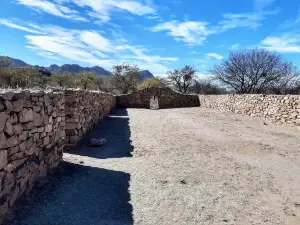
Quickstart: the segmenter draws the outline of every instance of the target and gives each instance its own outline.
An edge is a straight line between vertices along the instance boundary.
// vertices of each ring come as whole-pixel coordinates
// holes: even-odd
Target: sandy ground
[[[257,224],[278,224],[300,225],[300,130],[296,127],[285,125],[277,125],[245,116],[199,108],[153,110],[139,109],[118,110],[113,116],[106,119],[103,125],[90,133],[89,137],[107,137],[108,143],[104,148],[92,148],[87,146],[87,136],[76,150],[65,154],[61,172],[52,177],[50,183],[32,193],[27,200],[20,204],[11,224],[35,225],[52,224],[68,225],[91,224],[127,225],[132,224],[142,225],[175,224],[236,224],[240,225]]]

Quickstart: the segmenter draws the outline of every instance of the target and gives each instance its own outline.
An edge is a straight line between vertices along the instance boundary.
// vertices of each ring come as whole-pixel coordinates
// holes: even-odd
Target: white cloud
[[[113,65],[121,63],[125,60],[129,63],[136,64],[142,69],[147,69],[156,74],[165,73],[168,69],[167,64],[170,62],[177,61],[179,58],[171,57],[164,57],[157,55],[152,55],[148,54],[148,50],[142,46],[130,45],[126,39],[118,39],[112,40],[108,39],[99,32],[92,30],[88,30],[66,29],[61,27],[50,25],[43,25],[39,26],[23,22],[22,26],[6,20],[0,19],[0,24],[10,27],[28,32],[30,34],[24,35],[28,43],[26,47],[32,50],[37,54],[46,58],[57,59],[71,60],[92,65],[98,65],[110,69]]]
[[[145,5],[141,4],[140,2],[132,1],[123,1],[117,0],[119,1],[110,0],[108,4],[110,4],[115,7],[125,10],[133,14],[140,15],[144,15],[151,14],[155,13],[155,11],[152,7]]]
[[[36,30],[36,28],[32,28],[28,26],[24,25],[20,25],[16,24],[12,21],[4,19],[0,19],[0,24],[5,25],[5,26],[21,30],[32,33],[41,34],[42,34],[42,31]]]
[[[287,33],[280,36],[270,36],[261,41],[259,47],[267,49],[273,51],[275,51],[283,53],[300,53],[300,34],[295,34]]]
[[[191,21],[179,22],[181,21],[171,20],[173,21],[166,22],[156,25],[157,26],[151,28],[150,30],[154,32],[164,31],[168,31],[168,35],[172,36],[174,37],[176,41],[181,41],[186,43],[190,45],[202,45],[205,40],[206,40],[208,36],[216,32],[216,31],[207,27],[208,23],[204,22]]]
[[[223,15],[224,19],[224,20],[219,23],[221,31],[224,31],[240,27],[248,27],[254,29],[262,25],[262,21],[266,18],[267,15],[274,15],[278,13],[280,9],[275,9],[277,10],[267,11],[263,11],[247,13],[234,14],[230,13],[226,14]]]
[[[191,21],[187,20],[183,22],[176,20],[172,20],[159,24],[149,29],[153,32],[167,31],[168,35],[173,37],[177,41],[181,41],[186,43],[189,45],[203,45],[208,36],[217,33],[226,31],[232,29],[242,27],[247,27],[255,29],[262,25],[262,21],[269,15],[274,15],[278,13],[279,9],[268,11],[258,11],[247,13],[241,13],[237,14],[229,13],[223,15],[223,20],[219,22],[217,26],[209,26],[209,23],[202,21]]]
[[[71,20],[80,21],[87,21],[87,19],[78,15],[78,12],[67,7],[59,4],[55,4],[49,1],[43,0],[15,0],[17,1],[17,3],[25,5],[32,8],[36,10],[40,10],[46,13],[54,15],[60,17],[66,18]]]
[[[151,6],[153,4],[143,4],[138,1],[134,0],[102,0],[98,1],[94,0],[57,0],[55,1],[59,4],[69,4],[71,3],[83,8],[87,8],[89,10],[88,13],[89,16],[96,18],[103,22],[108,22],[110,19],[112,11],[116,11],[117,10],[121,11],[125,11],[135,15],[139,15],[139,16],[155,14],[156,10]]]
[[[255,0],[254,3],[255,9],[260,11],[269,6],[275,2],[275,0]]]
[[[222,60],[224,57],[222,55],[215,53],[207,53],[206,56],[208,56],[210,58],[214,58],[218,60]]]

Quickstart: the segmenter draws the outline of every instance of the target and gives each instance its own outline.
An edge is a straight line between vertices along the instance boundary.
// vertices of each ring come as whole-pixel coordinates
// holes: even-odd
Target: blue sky
[[[156,75],[164,75],[168,70],[182,67],[186,64],[196,66],[199,76],[206,76],[208,69],[228,56],[230,50],[246,49],[256,47],[256,46],[279,52],[300,68],[300,0],[170,0],[1,0],[0,15],[0,55],[6,55],[23,60],[30,64],[46,66],[53,64],[75,63],[85,66],[101,66],[109,70],[116,64],[126,62],[138,65],[142,69],[148,69]]]

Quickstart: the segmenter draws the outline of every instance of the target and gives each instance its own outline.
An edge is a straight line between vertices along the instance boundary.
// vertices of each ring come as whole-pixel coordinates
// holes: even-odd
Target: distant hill
[[[82,67],[77,64],[65,64],[61,66],[55,65],[57,64],[53,64],[48,67],[33,66],[37,68],[38,68],[43,71],[47,71],[51,73],[70,73],[89,72],[93,72],[97,74],[97,75],[110,76],[111,72],[108,71],[103,68],[98,66],[90,67]],[[11,63],[10,67],[33,67],[32,65],[28,64],[25,62],[21,60],[12,58],[10,57],[6,57],[11,60],[12,64]],[[148,70],[144,70],[140,72],[141,76],[140,80],[150,79],[154,77],[152,73]]]
[[[89,72],[93,72],[97,74],[98,75],[102,75],[107,76],[111,75],[111,73],[103,68],[98,66],[90,67],[82,67],[76,64],[65,64],[61,66],[59,66],[55,64],[54,64],[47,68],[50,72],[59,73],[70,73]]]
[[[140,72],[140,77],[141,75],[140,80],[144,80],[154,78],[154,76],[151,72],[147,70],[144,70]]]
[[[10,68],[11,67],[32,67],[32,66],[28,64],[21,60],[12,58],[10,57],[5,57],[8,58],[11,62]]]

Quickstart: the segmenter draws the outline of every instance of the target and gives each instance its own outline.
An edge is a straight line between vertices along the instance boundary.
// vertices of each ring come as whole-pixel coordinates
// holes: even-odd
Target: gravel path
[[[199,108],[187,108],[185,109],[171,109],[154,111],[143,109],[118,110],[114,115],[106,119],[103,125],[88,135],[92,137],[107,137],[108,143],[104,148],[91,148],[87,146],[87,137],[76,150],[64,155],[65,162],[61,172],[51,178],[49,184],[31,194],[30,199],[21,203],[11,224],[30,225],[52,225],[106,224],[110,225],[149,224],[153,225],[166,224],[199,224],[203,225],[218,224],[279,224],[300,225],[300,131],[298,127],[276,125],[245,116]]]

